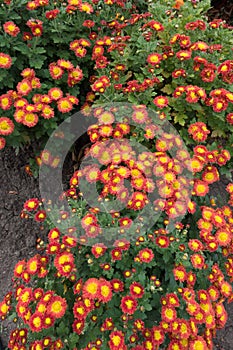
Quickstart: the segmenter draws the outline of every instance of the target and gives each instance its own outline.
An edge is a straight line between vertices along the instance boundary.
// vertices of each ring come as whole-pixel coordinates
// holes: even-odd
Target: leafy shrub
[[[175,134],[166,132],[150,137],[149,147],[146,128],[141,119],[152,129],[162,123],[159,116],[155,119],[146,113],[145,105],[127,107],[97,107],[93,109],[97,122],[88,131],[92,143],[86,155],[84,166],[75,172],[70,181],[71,188],[60,197],[65,206],[51,217],[54,204],[44,199],[45,211],[42,202],[35,198],[29,199],[25,204],[21,217],[31,217],[49,227],[48,242],[39,244],[40,252],[30,259],[19,261],[14,269],[14,291],[7,294],[0,305],[1,314],[4,319],[8,313],[18,320],[18,327],[11,335],[8,345],[10,349],[26,345],[31,349],[42,348],[87,349],[155,349],[159,347],[169,349],[213,349],[213,336],[218,328],[224,327],[227,317],[223,301],[232,301],[232,231],[233,213],[231,208],[233,191],[231,182],[226,188],[230,195],[229,205],[220,206],[212,199],[207,196],[209,186],[220,179],[217,168],[205,158],[205,168],[201,170],[200,153],[205,146],[201,144],[195,147],[196,155],[190,159]],[[93,193],[93,185],[98,191],[98,204],[90,208],[88,193]],[[132,146],[132,138],[140,143],[140,147],[145,146],[147,151],[136,153]],[[124,207],[117,210],[110,207],[113,199]],[[115,112],[118,118],[127,114],[127,123],[114,118]],[[144,136],[138,137],[140,129],[144,130]],[[67,199],[70,207],[68,212],[65,204]],[[98,125],[98,120],[107,123]],[[91,163],[87,162],[90,155]]]
[[[91,2],[71,1],[37,1],[17,0],[15,1],[4,1],[0,7],[0,20],[2,24],[0,35],[0,80],[1,84],[0,93],[0,127],[1,143],[0,148],[4,147],[7,139],[7,144],[17,147],[35,138],[42,140],[48,137],[57,126],[61,122],[77,109],[77,105],[82,106],[85,102],[93,99],[93,94],[87,95],[90,85],[89,81],[95,72],[96,58],[102,58],[101,52],[103,45],[111,45],[110,37],[111,31],[101,26],[103,17],[108,22],[114,19],[116,13],[120,17],[127,7],[126,15],[130,16],[130,9],[137,7],[131,2],[117,1],[103,2],[95,1]],[[138,3],[143,7],[143,1]],[[101,42],[97,40],[101,36]]]
[[[218,182],[223,174],[230,175],[232,116],[232,91],[231,28],[219,20],[208,23],[205,16],[209,1],[187,1],[162,1],[150,2],[144,12],[121,12],[101,21],[101,29],[95,38],[95,46],[92,50],[94,75],[89,80],[92,91],[82,109],[84,119],[95,116],[95,122],[87,129],[91,145],[86,150],[85,160],[70,180],[70,188],[59,197],[63,207],[56,211],[55,205],[46,198],[41,202],[34,197],[25,203],[21,216],[34,218],[48,228],[48,239],[38,246],[39,251],[32,259],[19,261],[14,270],[14,290],[8,293],[0,304],[0,314],[3,319],[9,316],[18,322],[16,330],[12,332],[8,345],[9,349],[104,349],[121,350],[164,349],[173,350],[181,349],[202,350],[213,349],[213,340],[217,329],[224,327],[228,316],[223,303],[232,301],[233,185],[230,181],[226,188],[228,203],[211,195],[212,185]],[[56,155],[45,149],[40,160],[53,177]],[[88,199],[98,199],[92,207]],[[102,7],[99,18],[105,13]]]

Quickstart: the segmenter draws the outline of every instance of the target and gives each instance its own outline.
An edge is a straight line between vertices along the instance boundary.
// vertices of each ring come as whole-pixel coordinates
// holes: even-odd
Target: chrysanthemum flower
[[[177,318],[177,314],[175,308],[167,306],[162,306],[162,312],[161,310],[162,319],[167,322],[171,322],[175,320]]]
[[[193,190],[193,194],[197,196],[205,196],[209,191],[208,183],[204,181],[197,179],[196,179],[194,183]]]
[[[98,243],[94,245],[91,250],[93,255],[97,258],[98,258],[103,255],[105,254],[107,248],[104,244],[100,243]]]
[[[66,113],[72,110],[73,106],[73,104],[69,101],[68,97],[62,97],[64,98],[60,98],[57,103],[57,107],[60,112],[65,113]]]
[[[163,108],[167,106],[169,102],[168,98],[165,96],[158,96],[153,99],[153,103],[159,108]]]
[[[81,12],[85,12],[89,14],[93,12],[94,10],[91,4],[90,4],[86,2],[81,3],[83,2],[81,2],[78,6],[78,7]]]
[[[35,257],[30,258],[27,262],[26,268],[28,273],[31,275],[35,275],[39,269],[41,265],[41,263],[37,256],[33,256]]]
[[[23,118],[25,113],[23,109],[16,109],[14,115],[13,113],[14,118],[17,123],[21,123],[23,122]]]
[[[104,112],[98,115],[97,117],[100,123],[103,124],[112,124],[114,122],[115,118],[113,114],[114,113],[112,113],[108,111],[104,111]]]
[[[51,88],[48,92],[48,96],[52,99],[50,100],[54,100],[56,101],[63,97],[63,93],[61,89],[57,87],[53,87],[55,88]]]
[[[17,277],[21,277],[23,273],[26,269],[26,261],[24,260],[19,261],[15,266],[14,269],[14,276]]]
[[[31,331],[36,332],[40,332],[42,330],[43,326],[43,319],[44,315],[37,312],[36,312],[32,315],[31,316],[29,320],[29,326],[31,330]]]
[[[9,69],[11,67],[12,63],[12,58],[7,54],[2,53],[4,52],[0,52],[0,68]]]
[[[147,62],[153,66],[157,65],[161,62],[162,58],[162,55],[158,53],[153,53],[149,54],[147,58]]]
[[[83,319],[75,319],[72,325],[72,327],[73,331],[79,335],[81,334],[84,328],[85,322]]]
[[[6,316],[10,308],[10,307],[4,299],[1,303],[0,301],[0,317],[2,317],[2,318]]]
[[[114,248],[111,252],[111,256],[113,261],[121,260],[122,258],[122,251],[118,248]]]
[[[22,124],[23,124],[29,127],[34,127],[38,122],[38,115],[35,113],[30,112],[26,113],[24,111],[24,114],[22,118]]]
[[[154,20],[149,21],[146,25],[147,26],[148,26],[152,29],[156,30],[157,32],[162,31],[164,30],[164,26],[159,22]]]
[[[112,331],[109,336],[110,337],[110,341],[108,343],[109,347],[111,350],[124,349],[124,333],[122,331],[114,330],[116,331]]]
[[[190,50],[181,50],[176,53],[176,57],[181,61],[188,60],[190,59],[192,55],[192,51]]]
[[[109,302],[112,298],[112,286],[110,282],[104,279],[100,279],[99,284],[99,289],[98,298],[101,302],[105,303]]]
[[[32,288],[23,288],[18,297],[18,303],[20,303],[26,305],[27,305],[32,301],[33,297]]]
[[[124,239],[119,239],[121,240],[116,240],[113,245],[115,247],[117,247],[124,251],[127,251],[130,247],[130,242],[128,240]]]
[[[204,249],[204,247],[201,241],[197,239],[190,239],[188,243],[189,248],[193,251],[196,252],[197,252]]]
[[[24,96],[29,94],[30,93],[32,89],[32,85],[31,82],[27,79],[23,79],[22,81],[17,84],[17,90],[19,94]]]
[[[28,200],[24,203],[24,209],[26,209],[28,211],[33,211],[37,209],[39,205],[39,200],[36,198],[32,198]]]
[[[170,242],[168,237],[164,236],[163,236],[159,235],[161,236],[156,237],[155,243],[161,248],[167,248],[169,246]]]
[[[6,117],[0,117],[0,135],[6,135],[6,136],[10,134],[14,131],[14,124],[11,119],[10,119]]]
[[[42,222],[45,220],[47,215],[45,210],[39,210],[35,215],[34,217],[35,221]]]
[[[74,317],[80,320],[83,319],[85,319],[87,315],[89,312],[85,306],[84,302],[82,301],[84,300],[78,300],[78,301],[74,303],[73,310]]]
[[[86,298],[94,299],[99,297],[99,280],[95,278],[90,278],[84,283],[83,288],[83,297],[88,297]]]
[[[112,290],[115,292],[122,292],[124,289],[124,284],[121,280],[117,279],[113,279],[110,281],[112,286]]]
[[[140,250],[138,254],[140,261],[143,262],[148,263],[152,261],[154,257],[154,254],[152,250],[148,248],[144,248]]]
[[[120,306],[122,310],[122,312],[130,315],[134,314],[135,310],[136,311],[138,303],[136,299],[131,296],[127,295],[129,296],[125,295],[127,296],[122,297],[121,301],[121,305]]]
[[[6,33],[14,37],[15,37],[19,34],[20,30],[20,29],[14,22],[10,21],[3,23],[3,28],[5,32]]]
[[[44,104],[41,111],[41,116],[45,118],[45,119],[49,119],[54,117],[54,110],[50,105],[46,104]]]
[[[232,239],[232,234],[229,229],[225,228],[220,228],[216,231],[215,236],[215,237],[217,241],[220,246],[228,246]]]
[[[0,96],[0,108],[4,110],[9,110],[12,104],[12,102],[11,98],[9,94],[3,94],[1,95]]]
[[[134,282],[130,285],[129,290],[130,288],[130,294],[131,294],[133,298],[142,298],[144,294],[144,290],[143,286],[139,283],[138,282]]]
[[[191,350],[208,350],[208,347],[206,342],[202,336],[195,336],[197,337],[193,340],[191,340],[189,345],[190,349]]]
[[[67,305],[66,299],[59,296],[52,296],[52,297],[49,301],[47,307],[47,314],[50,315],[56,319],[56,318],[60,318],[63,317],[66,311]]]
[[[55,10],[47,11],[46,10],[45,17],[50,20],[55,19],[60,12],[60,10],[58,9],[53,9]]]
[[[173,273],[175,280],[180,280],[178,281],[184,282],[186,280],[187,274],[185,269],[184,266],[180,265],[181,266],[178,266],[173,269]]]
[[[61,78],[64,72],[64,70],[55,63],[51,63],[49,66],[49,71],[52,78],[56,80]]]
[[[205,263],[205,259],[203,255],[196,253],[192,255],[191,256],[191,262],[194,268],[199,269],[203,268],[203,267]]]

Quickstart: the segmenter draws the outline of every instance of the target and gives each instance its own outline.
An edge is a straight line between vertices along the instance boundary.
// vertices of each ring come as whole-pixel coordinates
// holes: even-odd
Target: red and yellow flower
[[[67,304],[66,299],[59,296],[52,296],[47,306],[47,313],[56,319],[56,318],[60,318],[64,316],[65,313],[67,308]]]
[[[0,117],[0,135],[2,135],[6,136],[10,134],[14,131],[14,124],[11,119],[10,119],[6,117]]]
[[[0,52],[0,68],[9,69],[11,67],[12,63],[12,59],[9,55],[2,52]]]
[[[127,295],[123,297],[122,297],[121,301],[121,305],[120,306],[122,310],[122,312],[130,315],[134,314],[137,308],[138,304],[137,300],[131,296]]]

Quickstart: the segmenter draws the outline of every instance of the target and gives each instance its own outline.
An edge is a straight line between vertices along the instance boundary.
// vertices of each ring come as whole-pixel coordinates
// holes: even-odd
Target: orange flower
[[[53,88],[51,88],[48,92],[48,96],[52,99],[50,100],[54,100],[56,101],[63,97],[63,93],[61,89],[56,87]]]
[[[173,269],[173,273],[175,280],[180,280],[178,281],[184,282],[186,280],[187,274],[185,269],[184,266],[180,265],[181,266],[176,267]]]
[[[36,332],[40,332],[42,330],[43,326],[43,319],[44,315],[37,312],[36,312],[32,315],[31,316],[29,320],[29,324],[31,331]]]
[[[101,302],[106,303],[112,299],[112,287],[111,283],[106,280],[101,278],[99,282],[99,290],[98,297]]]
[[[153,103],[159,108],[163,108],[167,106],[169,101],[167,97],[165,96],[157,96],[157,97],[153,99]]]
[[[16,87],[19,94],[24,96],[29,94],[30,93],[32,89],[32,85],[30,81],[28,79],[24,79],[16,85],[18,86]]]
[[[7,135],[11,134],[14,130],[14,123],[11,121],[12,120],[6,117],[0,117],[0,135]]]
[[[98,298],[99,294],[99,280],[95,278],[90,278],[84,283],[83,288],[83,296],[88,298],[93,299]]]
[[[84,300],[80,300],[76,302],[75,303],[73,307],[73,311],[74,317],[80,319],[78,320],[85,319],[88,313],[89,312],[85,306],[85,305],[83,301]]]
[[[33,256],[35,257],[30,258],[27,263],[26,268],[27,268],[27,272],[31,275],[32,275],[36,274],[41,265],[39,260],[37,256]]]
[[[2,53],[4,52],[0,52],[0,68],[10,69],[8,68],[10,68],[12,64],[12,60],[10,56],[7,54]]]
[[[50,74],[53,79],[57,79],[56,80],[61,78],[64,72],[64,70],[55,63],[51,63],[49,66],[49,70]]]
[[[215,235],[215,239],[216,237],[217,243],[221,246],[226,246],[231,242],[232,238],[232,233],[226,228],[220,228],[216,231]]]
[[[157,346],[163,343],[165,338],[165,336],[164,332],[162,328],[158,326],[154,326],[152,329],[152,337],[153,343]]]
[[[102,114],[97,115],[97,117],[100,123],[103,124],[112,124],[114,122],[115,118],[113,114],[114,113],[112,113],[108,111],[105,111],[101,113]]]
[[[22,118],[22,124],[23,124],[29,127],[34,127],[38,122],[38,115],[35,113],[27,112],[29,113],[24,113],[23,117]]]
[[[4,299],[1,303],[0,301],[0,317],[2,317],[6,316],[10,308],[10,307]]]
[[[189,348],[191,350],[208,350],[208,347],[206,342],[202,336],[197,336],[195,340],[190,341]]]
[[[63,97],[65,98],[60,98],[57,103],[57,107],[60,112],[65,113],[66,113],[72,110],[73,106],[73,105],[69,100],[67,97]]]
[[[12,102],[11,97],[10,99],[10,95],[6,94],[2,94],[0,97],[0,108],[4,110],[9,110],[11,106]]]
[[[188,245],[191,250],[197,252],[204,249],[204,247],[201,241],[197,239],[191,239],[190,241],[189,239]]]
[[[5,32],[6,33],[14,37],[16,37],[20,31],[19,27],[13,22],[12,21],[8,21],[3,24],[3,28]]]
[[[203,268],[204,264],[205,264],[205,260],[204,256],[200,255],[202,254],[194,253],[196,254],[191,255],[191,262],[194,268],[200,269]]]
[[[193,194],[197,196],[202,196],[202,197],[206,195],[209,191],[208,183],[207,183],[204,181],[197,179],[196,179],[194,183],[193,190]]]
[[[184,5],[184,1],[182,0],[176,0],[175,5],[174,3],[173,8],[178,9],[178,10]]]
[[[86,2],[82,2],[84,3],[79,3],[78,7],[81,12],[85,12],[89,14],[93,12],[94,11],[92,6],[88,3]]]
[[[177,314],[175,309],[173,307],[163,306],[161,311],[162,319],[165,321],[169,323],[173,321],[177,318]]]
[[[114,292],[120,292],[124,290],[124,285],[122,281],[118,279],[112,279],[111,282],[112,288]]]
[[[147,60],[148,63],[154,66],[155,65],[159,64],[160,63],[162,59],[162,55],[158,53],[150,53],[152,54],[148,55]]]
[[[142,262],[148,263],[152,261],[154,257],[154,254],[152,250],[148,248],[145,248],[140,250],[138,255],[141,263]]]
[[[60,318],[64,315],[66,311],[67,305],[66,299],[63,298],[59,296],[52,296],[52,297],[49,301],[48,305],[47,306],[47,313],[52,316],[56,318]]]

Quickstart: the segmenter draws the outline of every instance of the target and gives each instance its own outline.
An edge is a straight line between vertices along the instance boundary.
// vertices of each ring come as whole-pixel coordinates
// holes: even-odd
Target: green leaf
[[[180,113],[178,114],[176,114],[174,118],[174,122],[180,124],[182,126],[186,125],[185,124],[185,120],[189,117],[187,115]]]
[[[163,92],[169,95],[171,95],[172,94],[174,90],[170,84],[168,84],[164,86],[161,90]]]
[[[220,129],[216,129],[212,132],[211,137],[226,137],[226,135],[224,131]]]
[[[147,311],[151,311],[152,309],[152,308],[151,304],[147,303],[144,305],[145,310]]]

